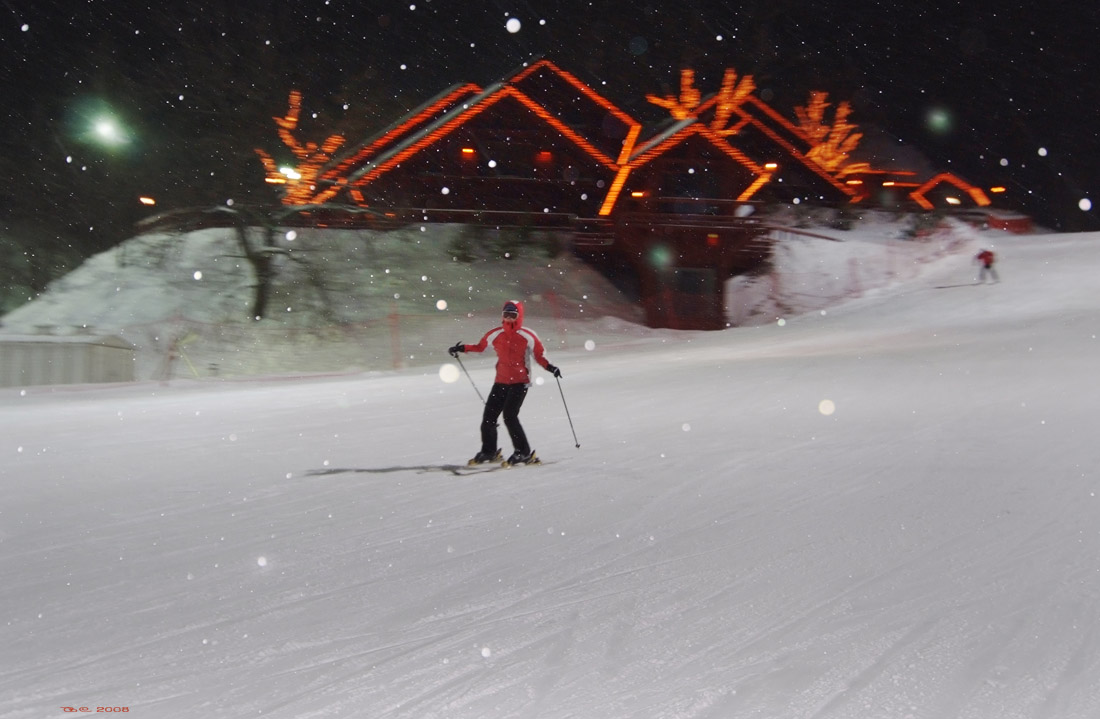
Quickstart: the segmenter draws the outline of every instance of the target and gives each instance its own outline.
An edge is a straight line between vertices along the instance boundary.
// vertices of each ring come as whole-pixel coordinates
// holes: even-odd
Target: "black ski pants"
[[[508,384],[494,383],[485,405],[481,426],[482,452],[493,453],[498,449],[497,440],[497,420],[503,414],[504,422],[515,450],[525,454],[531,451],[524,431],[519,420],[519,413],[528,390],[528,384]]]

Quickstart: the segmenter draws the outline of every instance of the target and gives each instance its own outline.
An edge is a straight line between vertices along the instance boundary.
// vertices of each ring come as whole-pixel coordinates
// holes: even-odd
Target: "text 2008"
[[[125,713],[130,711],[129,707],[111,707],[97,707],[94,709],[86,707],[60,707],[65,712],[99,713],[104,713],[108,712],[112,713],[116,712],[121,713]]]

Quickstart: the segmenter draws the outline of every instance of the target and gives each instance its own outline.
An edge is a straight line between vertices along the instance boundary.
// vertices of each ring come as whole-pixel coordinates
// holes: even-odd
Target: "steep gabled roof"
[[[737,137],[758,138],[766,145],[774,145],[777,152],[791,158],[827,183],[840,193],[855,202],[860,199],[854,191],[806,156],[813,145],[800,128],[793,124],[756,96],[752,94],[735,107],[726,128],[716,132],[727,139],[730,144],[737,145]],[[714,95],[699,105],[700,120],[709,120],[713,115],[718,96]],[[754,158],[761,164],[778,161],[777,156]],[[747,154],[754,154],[747,141],[741,149]]]
[[[437,120],[461,105],[465,101],[482,92],[482,88],[473,84],[462,84],[453,86],[419,106],[394,123],[335,160],[319,175],[318,182],[329,185],[316,194],[313,201],[320,204],[335,196],[346,184],[348,173],[356,166],[362,164],[385,148],[396,144],[414,133],[417,129]]]
[[[597,162],[614,171],[619,168],[616,161],[525,94],[509,84],[498,83],[486,89],[479,95],[391,145],[348,174],[346,183],[350,186],[366,185],[425,148],[448,136],[490,108],[507,99],[514,100],[530,111],[565,138],[584,151]]]
[[[602,165],[615,172],[629,154],[641,130],[640,124],[578,79],[547,60],[539,60],[495,84],[483,89],[475,85],[457,85],[432,99],[327,168],[319,180],[330,185],[316,195],[315,202],[324,202],[345,188],[366,185],[426,147],[449,135],[486,110],[507,98],[515,100]]]
[[[571,74],[561,69],[548,60],[539,60],[507,81],[579,134],[583,135],[609,157],[615,157],[617,164],[624,162],[641,130],[641,125],[626,113]]]
[[[639,144],[626,163],[621,166],[598,213],[603,216],[609,215],[617,202],[627,180],[633,171],[649,163],[678,146],[690,138],[698,136],[713,146],[721,153],[757,177],[736,199],[740,201],[747,201],[757,190],[771,179],[772,172],[758,164],[734,147],[696,118],[692,117],[674,123],[643,143]]]

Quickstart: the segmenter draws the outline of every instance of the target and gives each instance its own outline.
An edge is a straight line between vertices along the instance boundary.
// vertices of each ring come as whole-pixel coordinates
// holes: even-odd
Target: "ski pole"
[[[482,396],[476,385],[469,374],[457,353],[452,355],[456,360],[466,375],[482,403],[485,404],[485,400]]]
[[[556,377],[557,382],[567,416],[574,439],[576,448],[580,448],[580,445],[575,432],[567,404],[564,397],[564,393],[561,387],[560,377]]]

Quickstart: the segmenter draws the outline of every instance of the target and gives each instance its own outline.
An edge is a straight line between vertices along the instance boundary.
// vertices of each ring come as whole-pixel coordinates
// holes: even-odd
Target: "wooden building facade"
[[[396,218],[495,225],[561,227],[575,233],[574,251],[605,267],[632,268],[650,326],[707,329],[723,328],[724,286],[727,279],[751,269],[768,258],[767,228],[751,215],[754,203],[804,201],[837,205],[864,202],[869,195],[861,183],[838,179],[808,157],[813,145],[801,130],[753,94],[741,98],[734,107],[721,107],[717,96],[703,100],[688,114],[648,129],[583,82],[546,59],[524,66],[493,86],[455,85],[378,134],[348,149],[319,171],[307,204],[348,203],[381,211]],[[922,207],[931,206],[944,183],[971,202],[982,203],[980,191],[946,174],[912,188],[912,200]]]

